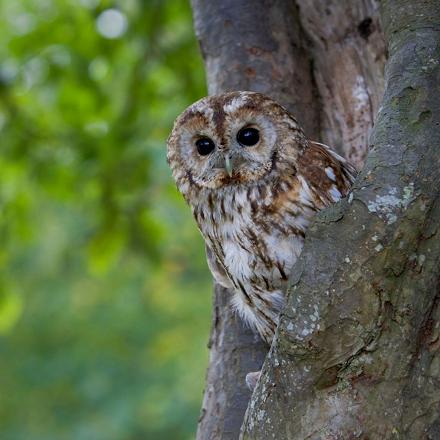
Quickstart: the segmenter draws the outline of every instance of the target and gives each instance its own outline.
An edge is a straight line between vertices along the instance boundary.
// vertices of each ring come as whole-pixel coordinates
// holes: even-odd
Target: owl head
[[[294,169],[296,158],[306,144],[304,136],[296,121],[287,110],[267,96],[257,93],[245,91],[239,91],[204,98],[191,105],[177,118],[168,141],[168,151],[167,158],[180,191],[187,197],[189,191],[208,189],[214,190],[231,186],[253,184],[261,180],[270,178],[271,174],[283,167]]]

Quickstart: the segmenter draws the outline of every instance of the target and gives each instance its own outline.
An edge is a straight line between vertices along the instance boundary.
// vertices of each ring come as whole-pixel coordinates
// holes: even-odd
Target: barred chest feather
[[[309,193],[300,178],[293,177],[276,186],[259,184],[250,188],[244,187],[226,187],[216,191],[206,191],[192,210],[203,236],[228,278],[234,289],[232,303],[241,316],[270,343],[276,327],[279,313],[284,301],[284,292],[289,275],[301,251],[304,239],[304,233],[315,211],[314,204]]]
[[[254,92],[238,91],[204,98],[190,106],[176,121],[168,141],[167,159],[178,187],[193,211],[194,216],[205,240],[209,267],[217,282],[233,290],[231,302],[244,320],[257,330],[264,340],[271,343],[275,331],[287,281],[303,246],[305,231],[316,212],[336,202],[347,194],[357,172],[341,157],[323,144],[307,140],[294,117],[283,107],[268,97]]]

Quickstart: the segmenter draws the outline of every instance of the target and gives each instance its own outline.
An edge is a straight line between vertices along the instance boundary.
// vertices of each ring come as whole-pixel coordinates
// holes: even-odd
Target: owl
[[[307,140],[296,119],[283,107],[267,96],[255,92],[239,91],[203,98],[187,108],[177,119],[168,140],[167,159],[178,188],[191,208],[199,229],[205,241],[209,268],[218,283],[232,290],[231,303],[240,316],[259,333],[264,341],[271,344],[283,304],[289,276],[302,248],[307,227],[316,213],[347,195],[357,172],[347,161],[323,144]]]

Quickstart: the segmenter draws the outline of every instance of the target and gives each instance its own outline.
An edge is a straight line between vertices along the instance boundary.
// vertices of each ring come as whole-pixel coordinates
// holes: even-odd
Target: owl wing
[[[222,286],[226,288],[232,288],[233,286],[225,270],[218,260],[214,253],[211,249],[207,243],[205,243],[205,248],[207,259],[208,266],[216,282]]]
[[[313,142],[309,141],[309,145],[299,159],[299,168],[298,177],[301,181],[302,185],[311,196],[315,205],[318,209],[322,209],[336,202],[347,195],[356,177],[357,173],[356,169],[342,157],[325,145],[317,142]]]

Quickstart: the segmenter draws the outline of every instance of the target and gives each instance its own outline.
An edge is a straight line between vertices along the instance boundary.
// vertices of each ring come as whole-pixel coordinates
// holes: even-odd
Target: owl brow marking
[[[182,116],[180,120],[180,125],[184,125],[188,123],[191,119],[201,119],[206,125],[208,122],[208,120],[205,114],[199,110],[197,110],[189,108]]]
[[[223,134],[224,132],[224,127],[225,123],[226,115],[223,109],[223,105],[219,102],[217,100],[213,102],[213,113],[212,120],[214,124],[219,139],[221,139],[221,143],[224,144],[225,142]]]

